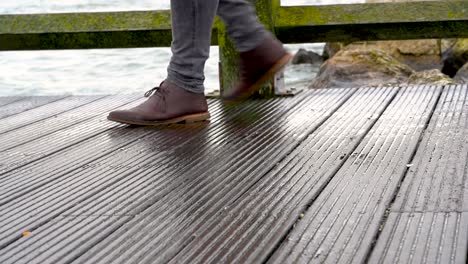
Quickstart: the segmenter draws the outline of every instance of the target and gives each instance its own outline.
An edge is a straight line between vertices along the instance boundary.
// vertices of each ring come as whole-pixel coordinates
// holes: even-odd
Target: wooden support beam
[[[280,27],[276,28],[277,37],[285,43],[303,43],[326,42],[344,42],[349,43],[357,41],[374,40],[398,40],[421,39],[454,38],[468,38],[468,21],[446,21],[442,22],[425,22],[409,23],[387,24],[367,24],[345,25],[335,26],[331,25],[319,26],[290,27],[286,28]]]
[[[280,7],[280,0],[255,0],[260,20],[285,43],[341,41],[349,42],[359,40],[378,40],[435,38],[468,37],[468,1],[451,0],[428,2],[411,2],[341,5]],[[107,48],[162,47],[168,47],[171,42],[171,33],[170,10],[162,11],[140,11],[118,12],[17,15],[0,15],[0,51],[11,50],[76,49]],[[213,46],[218,44],[218,29],[221,23],[217,22],[214,29],[212,42]]]
[[[140,11],[118,12],[78,13],[20,15],[0,15],[0,50],[40,50],[65,49],[124,48],[149,47],[170,47],[172,36],[171,31],[170,10],[162,11]],[[213,34],[213,43],[217,45],[217,35]]]
[[[331,42],[336,41],[351,42],[361,40],[388,40],[434,38],[468,37],[468,1],[451,0],[443,1],[383,3],[343,5],[317,6],[304,6],[282,7],[278,10],[275,22],[275,31],[280,39],[286,43],[317,42]]]
[[[364,40],[389,40],[431,38],[443,38],[468,37],[468,1],[462,0],[361,4],[343,5],[281,7],[280,0],[249,0],[256,6],[259,20],[284,43],[329,42],[339,41],[350,42]],[[17,15],[0,15],[0,51],[17,50],[86,49],[107,48],[169,47],[172,39],[170,14],[168,10],[150,11],[51,14]],[[221,90],[229,90],[236,82],[238,74],[237,67],[238,55],[231,40],[227,36],[224,25],[217,20],[213,30],[212,44],[220,47],[220,82]],[[262,96],[273,95],[273,81],[259,91]]]

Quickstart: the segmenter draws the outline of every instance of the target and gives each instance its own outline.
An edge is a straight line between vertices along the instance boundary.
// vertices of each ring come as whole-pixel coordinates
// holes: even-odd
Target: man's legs
[[[196,93],[204,93],[204,71],[205,63],[209,56],[211,40],[212,25],[218,9],[219,0],[171,0],[172,31],[173,37],[171,48],[172,50],[172,57],[168,69],[168,76],[167,80],[188,91]]]
[[[160,86],[153,89],[146,94],[150,98],[141,104],[131,109],[114,111],[109,114],[108,119],[114,121],[127,124],[142,125],[151,125],[201,121],[209,118],[208,108],[204,92],[204,66],[209,54],[212,26],[218,7],[219,0],[171,0],[172,29],[173,39],[171,47],[173,55],[168,68],[168,77]]]
[[[255,48],[266,38],[271,36],[270,32],[266,30],[264,26],[260,23],[256,15],[255,9],[250,3],[245,0],[219,0],[218,14],[226,25],[228,35],[233,41],[238,51],[243,52],[249,51]]]
[[[259,22],[253,6],[248,2],[244,0],[171,0],[172,26],[173,39],[171,48],[173,54],[168,69],[168,80],[190,92],[203,93],[204,89],[204,69],[205,63],[209,56],[212,27],[215,16],[217,13],[227,26],[227,33],[232,38],[237,49],[241,52],[249,51],[255,48],[266,38],[271,36],[270,32]]]
[[[140,105],[131,109],[114,111],[110,113],[108,119],[114,121],[128,124],[145,125],[200,121],[209,118],[206,100],[204,96],[204,68],[206,60],[209,56],[212,26],[217,12],[227,25],[228,32],[240,52],[240,64],[243,74],[239,83],[225,99],[233,100],[248,96],[248,94],[259,88],[261,84],[288,62],[289,56],[278,41],[260,24],[255,14],[255,9],[246,0],[171,0],[173,41],[171,46],[173,54],[168,70],[168,79],[148,94],[149,99]]]
[[[218,14],[222,19],[226,25],[228,35],[230,36],[239,52],[240,57],[239,64],[239,72],[240,74],[238,83],[227,91],[223,91],[223,99],[227,102],[232,102],[244,99],[248,97],[254,92],[261,88],[264,83],[272,78],[282,68],[287,64],[292,56],[286,52],[282,45],[258,20],[253,6],[245,0],[219,0]]]

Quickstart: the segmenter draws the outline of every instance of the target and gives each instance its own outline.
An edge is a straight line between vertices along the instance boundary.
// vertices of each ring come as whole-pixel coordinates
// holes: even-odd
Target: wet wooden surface
[[[468,86],[404,87],[314,90],[301,93],[295,97],[245,102],[234,107],[227,107],[217,100],[209,100],[211,122],[159,127],[129,127],[106,121],[106,114],[113,109],[130,107],[143,101],[141,96],[0,97],[0,263],[363,263],[466,263],[468,249]]]

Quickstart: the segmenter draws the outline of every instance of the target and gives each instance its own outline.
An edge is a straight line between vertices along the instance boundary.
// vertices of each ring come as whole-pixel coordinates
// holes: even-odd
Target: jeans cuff
[[[168,75],[167,80],[179,87],[189,92],[196,93],[204,93],[205,88],[204,87],[203,83],[200,83],[196,81],[190,81],[184,80],[184,78],[179,77],[178,74],[168,71]]]

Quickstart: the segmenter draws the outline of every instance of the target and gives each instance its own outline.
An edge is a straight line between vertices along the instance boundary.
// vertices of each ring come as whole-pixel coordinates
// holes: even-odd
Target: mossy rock
[[[380,50],[349,50],[345,49],[340,51],[333,57],[325,62],[321,67],[317,77],[312,83],[311,88],[330,88],[335,87],[339,88],[384,85],[394,85],[406,82],[408,78],[414,71],[408,66],[400,62],[391,56]]]
[[[431,1],[435,1],[433,0],[366,0],[366,3],[374,3],[391,2],[414,2]]]
[[[296,52],[296,53],[291,61],[292,65],[299,64],[309,64],[316,65],[318,66],[322,64],[323,60],[322,56],[321,56],[316,53],[312,51],[308,51],[302,48]]]
[[[342,49],[366,50],[381,50],[392,56],[400,62],[408,65],[414,70],[419,71],[431,69],[442,69],[443,64],[441,57],[441,45],[440,40],[434,39],[425,39],[423,40],[409,40],[387,41],[373,41],[355,42],[345,46],[343,43],[327,43],[324,49],[324,57],[331,57],[337,52]]]
[[[457,84],[457,82],[452,79],[438,70],[425,70],[427,71],[422,71],[413,73],[409,78],[408,80],[408,84],[415,85],[448,85]]]
[[[444,65],[442,71],[443,73],[453,77],[458,71],[460,69],[468,62],[468,39],[450,39],[446,40],[443,40],[443,44],[442,57]]]
[[[340,42],[330,42],[325,44],[322,57],[323,57],[324,60],[326,60],[333,57],[334,55],[346,46],[344,43]]]
[[[458,83],[467,84],[468,84],[468,63],[466,63],[457,73],[454,78]]]

